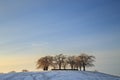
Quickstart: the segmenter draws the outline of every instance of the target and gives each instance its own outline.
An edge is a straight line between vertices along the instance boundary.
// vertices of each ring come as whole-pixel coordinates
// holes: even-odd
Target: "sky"
[[[41,56],[50,55],[64,54],[69,55],[78,55],[81,53],[86,53],[90,55],[94,55],[96,58],[95,67],[91,70],[96,70],[98,71],[116,75],[120,75],[120,1],[118,0],[0,0],[0,64],[0,72],[19,71],[23,69],[27,69],[31,71],[35,71],[36,69],[36,62]]]

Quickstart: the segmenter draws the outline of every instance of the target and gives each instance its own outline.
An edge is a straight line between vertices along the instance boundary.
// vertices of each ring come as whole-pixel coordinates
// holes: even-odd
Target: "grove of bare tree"
[[[88,55],[84,53],[81,54],[77,56],[72,55],[74,56],[68,56],[61,54],[53,56],[49,56],[41,57],[42,58],[38,59],[37,64],[37,69],[41,69],[40,68],[44,70],[48,70],[49,68],[50,67],[54,69],[60,69],[58,70],[65,69],[63,70],[68,69],[74,70],[75,69],[82,71],[81,70],[83,69],[84,72],[86,69],[86,67],[90,67],[94,66],[93,62],[95,61],[95,57],[90,55]]]

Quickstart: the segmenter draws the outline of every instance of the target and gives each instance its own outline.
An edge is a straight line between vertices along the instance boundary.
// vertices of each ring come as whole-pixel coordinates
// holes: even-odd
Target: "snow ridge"
[[[44,72],[27,72],[13,73],[4,74],[0,74],[0,80],[120,80],[120,77],[110,75],[98,72],[83,71],[46,71]]]

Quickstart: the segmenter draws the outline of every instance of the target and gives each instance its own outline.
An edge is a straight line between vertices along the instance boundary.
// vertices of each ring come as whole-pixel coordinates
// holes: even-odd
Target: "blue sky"
[[[4,63],[6,62],[6,64],[1,64],[1,68],[0,71],[16,70],[20,70],[23,68],[31,69],[31,70],[35,69],[34,63],[35,65],[35,61],[39,56],[48,55],[53,55],[61,53],[66,54],[74,54],[76,55],[81,53],[79,52],[85,52],[89,54],[92,54],[96,56],[96,65],[95,69],[99,71],[105,72],[107,73],[120,75],[120,71],[119,70],[120,64],[119,60],[120,56],[120,35],[119,37],[120,31],[120,1],[118,0],[28,0],[19,0],[21,1],[13,0],[0,0],[0,56],[1,60],[0,62]],[[15,63],[13,63],[8,65],[7,62],[9,62],[10,61]],[[15,62],[16,60],[17,58],[19,62]],[[20,62],[24,60],[28,62]],[[114,68],[117,70],[112,70]],[[6,60],[5,62],[4,60],[5,58]],[[31,62],[29,61],[31,58]],[[12,68],[8,68],[8,66],[10,67]],[[28,67],[31,66],[32,65],[32,67]]]

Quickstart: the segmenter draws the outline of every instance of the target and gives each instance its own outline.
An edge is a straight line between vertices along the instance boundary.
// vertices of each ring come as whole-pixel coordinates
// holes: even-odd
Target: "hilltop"
[[[14,73],[0,74],[0,80],[120,80],[120,77],[116,76],[114,76],[98,72],[83,71],[46,71],[44,72],[26,72]]]

